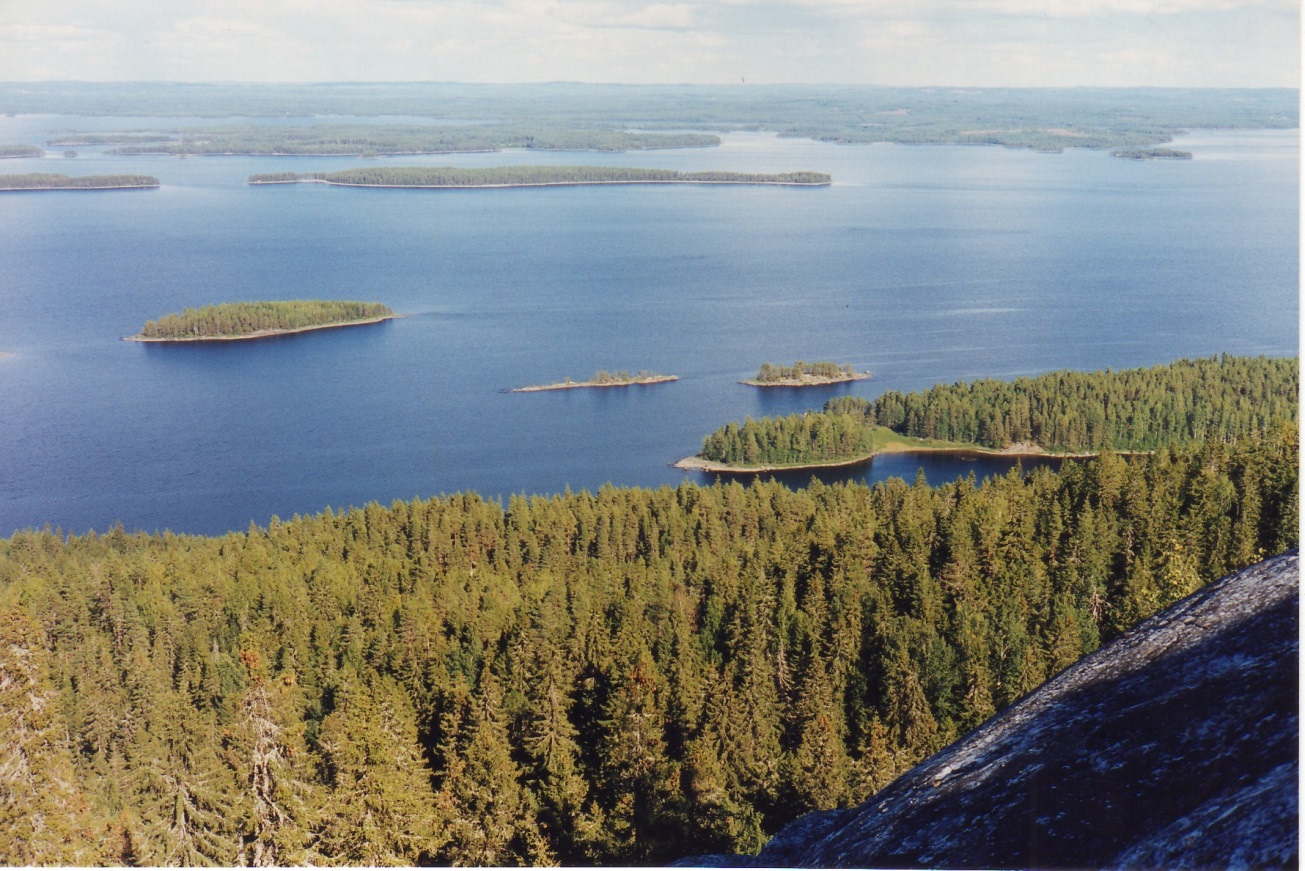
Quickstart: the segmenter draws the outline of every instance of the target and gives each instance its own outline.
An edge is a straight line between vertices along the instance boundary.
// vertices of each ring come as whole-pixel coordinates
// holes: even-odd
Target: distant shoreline
[[[763,388],[780,387],[803,387],[822,386],[870,379],[873,373],[867,372],[861,372],[834,376],[824,376],[804,375],[797,378],[786,378],[768,381],[753,379],[742,380],[736,383],[744,385]]]
[[[868,462],[878,456],[888,454],[937,453],[958,455],[969,454],[999,457],[1035,457],[1053,459],[1084,459],[1098,456],[1100,452],[1061,453],[1053,452],[1029,443],[1017,443],[1001,449],[959,445],[952,447],[922,447],[903,445],[891,445],[859,457],[815,463],[784,465],[738,466],[706,460],[696,454],[670,464],[673,468],[719,474],[751,474],[777,472],[815,470],[853,466]],[[1112,451],[1120,456],[1139,452]]]
[[[392,314],[369,319],[321,324],[289,329],[260,330],[252,333],[228,336],[162,337],[154,338],[137,335],[123,337],[123,341],[146,343],[182,343],[228,341],[243,341],[329,329],[373,324],[404,317],[400,314]]]
[[[0,187],[0,192],[14,192],[85,191],[125,190],[140,189],[158,189],[161,184],[156,184],[85,186],[73,186],[69,185],[59,186],[4,187]]]
[[[247,181],[248,185],[280,185],[313,183],[333,186],[363,188],[460,190],[591,186],[612,185],[709,185],[754,186],[829,187],[832,182],[752,181],[727,181],[681,180],[670,179],[570,181],[550,182],[532,182],[424,185],[396,184],[366,184],[341,182],[322,179],[287,179],[285,180]]]
[[[679,380],[678,376],[672,375],[656,375],[640,378],[634,378],[599,382],[595,381],[569,381],[543,385],[535,385],[504,389],[504,393],[524,393],[574,389],[593,389],[647,385],[670,382]]]

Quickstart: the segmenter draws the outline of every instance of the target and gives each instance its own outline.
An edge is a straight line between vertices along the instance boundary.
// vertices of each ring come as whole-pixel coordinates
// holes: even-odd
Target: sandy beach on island
[[[123,337],[123,341],[146,343],[178,343],[224,341],[241,341],[302,333],[312,331],[344,327],[368,325],[405,317],[401,314],[393,314],[369,319],[307,326],[293,329],[263,330],[252,333],[230,336],[161,337],[153,338],[136,335]]]

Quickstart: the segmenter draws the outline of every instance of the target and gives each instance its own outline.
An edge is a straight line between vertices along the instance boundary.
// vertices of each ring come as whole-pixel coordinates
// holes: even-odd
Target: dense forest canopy
[[[136,188],[157,188],[160,183],[158,179],[151,176],[130,174],[95,175],[70,177],[66,175],[53,173],[0,174],[0,190],[82,190]]]
[[[0,111],[11,113],[204,116],[413,115],[531,128],[572,129],[600,126],[622,130],[671,131],[765,130],[838,142],[981,143],[1038,148],[1142,146],[1163,143],[1189,128],[1297,128],[1300,97],[1295,89],[1070,88],[907,88],[836,85],[591,85],[568,83],[529,85],[484,85],[445,83],[209,84],[26,82],[0,84]]]
[[[187,340],[212,337],[237,337],[269,332],[290,331],[394,317],[394,312],[382,304],[369,302],[322,300],[294,300],[227,303],[186,309],[146,323],[136,338],[160,340]]]
[[[827,401],[823,412],[730,423],[705,437],[701,458],[731,465],[797,465],[861,458],[871,453],[876,426],[910,437],[998,449],[1021,444],[1058,452],[1147,451],[1173,443],[1190,444],[1212,439],[1226,440],[1261,431],[1273,420],[1298,420],[1299,368],[1298,358],[1235,357],[1226,355],[1129,370],[1090,372],[1061,371],[1007,382],[990,379],[936,386],[927,391],[906,394],[889,390],[873,400],[844,396]]]
[[[19,533],[0,543],[0,723],[4,731],[0,858],[10,864],[387,863],[656,863],[707,851],[755,851],[769,833],[804,811],[857,801],[1098,645],[1209,580],[1297,543],[1298,430],[1287,423],[1250,437],[1125,459],[1115,455],[976,482],[819,486],[794,492],[774,483],[601,491],[490,503],[470,494],[320,514],[215,538],[111,532],[66,538],[52,531]]]
[[[545,166],[459,167],[401,167],[381,166],[330,172],[256,174],[249,177],[249,184],[267,184],[317,181],[341,185],[397,187],[473,187],[647,183],[726,184],[753,184],[815,186],[829,185],[832,179],[826,174],[806,171],[770,174],[712,171],[692,172],[612,166],[580,166],[551,165]]]

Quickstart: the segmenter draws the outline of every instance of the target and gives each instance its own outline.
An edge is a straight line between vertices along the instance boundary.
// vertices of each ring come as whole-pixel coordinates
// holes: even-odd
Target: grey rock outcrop
[[[1070,668],[962,740],[918,765],[859,808],[804,817],[780,832],[753,862],[765,866],[883,867],[1006,867],[1237,868],[1296,867],[1298,855],[1298,553],[1293,551],[1217,581],[1152,618]]]

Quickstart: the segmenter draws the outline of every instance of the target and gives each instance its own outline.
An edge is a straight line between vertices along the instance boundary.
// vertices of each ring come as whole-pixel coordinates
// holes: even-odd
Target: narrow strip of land
[[[793,377],[778,378],[770,380],[750,379],[738,381],[739,384],[764,388],[775,387],[800,387],[821,386],[869,379],[873,374],[869,372],[858,372],[829,376],[822,376],[806,374]]]
[[[269,173],[252,175],[246,180],[250,185],[315,183],[346,187],[443,189],[456,188],[481,189],[629,184],[733,185],[762,185],[796,187],[825,187],[833,182],[828,174],[805,171],[768,174],[713,171],[692,172],[658,169],[592,166],[509,166],[476,168],[460,167],[372,167],[322,173]]]
[[[623,377],[595,378],[585,381],[576,381],[568,380],[551,384],[527,386],[507,389],[502,392],[511,393],[527,393],[559,390],[622,387],[665,383],[679,380],[676,375],[648,374]]]

